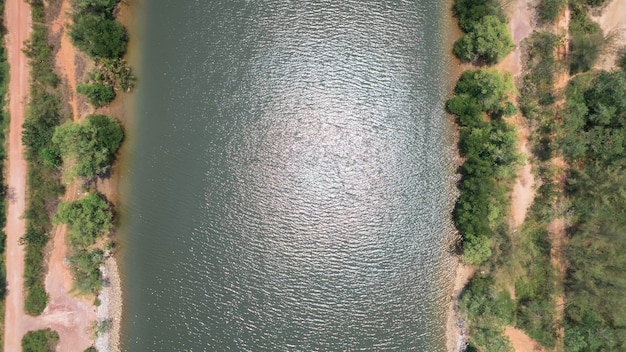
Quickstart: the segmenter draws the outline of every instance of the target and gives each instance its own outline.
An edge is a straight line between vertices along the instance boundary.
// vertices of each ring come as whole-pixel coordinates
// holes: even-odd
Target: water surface
[[[443,351],[445,344],[444,317],[450,284],[448,247],[452,231],[449,213],[452,188],[451,142],[447,135],[448,119],[443,110],[448,72],[442,16],[447,5],[436,1],[310,0],[209,1],[149,0],[138,8],[144,18],[135,126],[129,130],[131,143],[125,188],[127,193],[122,205],[125,298],[123,349],[127,351]]]

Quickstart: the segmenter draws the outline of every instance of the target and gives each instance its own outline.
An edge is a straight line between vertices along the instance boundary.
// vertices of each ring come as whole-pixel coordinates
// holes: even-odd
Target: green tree
[[[458,21],[459,27],[466,33],[471,32],[476,24],[481,22],[484,17],[489,15],[497,17],[502,22],[506,22],[506,18],[503,11],[499,0],[454,0],[453,12]]]
[[[454,54],[460,59],[467,62],[476,61],[483,62],[487,64],[494,64],[500,61],[510,52],[515,48],[514,44],[506,24],[495,16],[487,15],[474,25],[471,31],[466,34],[454,44]]]
[[[126,50],[127,40],[127,34],[125,28],[119,23],[103,14],[87,12],[76,13],[73,17],[73,24],[70,30],[70,37],[74,45],[82,51],[94,58],[119,58],[123,56]]]
[[[478,70],[468,70],[463,73],[456,86],[455,91],[455,95],[465,95],[470,97],[476,101],[484,112],[491,114],[500,114],[504,112],[507,107],[507,94],[515,91],[510,74],[503,75],[494,69],[480,69]]]
[[[102,115],[91,115],[82,123],[67,122],[55,129],[52,140],[58,147],[64,159],[72,160],[75,165],[72,170],[71,176],[90,177],[105,173],[112,161],[123,139],[123,132],[120,125],[116,119]]]
[[[57,212],[53,220],[56,223],[67,223],[69,230],[69,238],[71,243],[85,247],[92,245],[99,236],[106,234],[113,228],[113,215],[108,203],[101,195],[96,192],[91,192],[79,200],[68,202],[60,202]]]

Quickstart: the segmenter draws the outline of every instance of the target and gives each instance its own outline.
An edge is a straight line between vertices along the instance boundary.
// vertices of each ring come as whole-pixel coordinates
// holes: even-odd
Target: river
[[[123,351],[445,351],[445,321],[452,277],[452,258],[449,251],[454,232],[450,214],[454,195],[454,150],[450,119],[443,109],[449,86],[450,65],[447,50],[447,2],[426,0],[405,1],[343,0],[255,0],[239,1],[145,0],[138,5],[142,33],[136,70],[140,79],[135,99],[133,123],[129,127],[120,208],[124,306],[122,345]]]

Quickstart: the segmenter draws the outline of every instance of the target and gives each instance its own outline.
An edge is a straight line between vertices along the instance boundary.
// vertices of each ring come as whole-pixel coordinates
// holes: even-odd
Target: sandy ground
[[[596,68],[606,70],[610,70],[615,67],[616,52],[615,49],[624,46],[626,43],[626,0],[612,0],[599,16],[590,16],[593,20],[599,23],[604,32],[605,36],[610,33],[615,33],[617,36],[613,47],[609,49],[595,65]]]
[[[7,249],[6,257],[8,294],[6,298],[4,351],[21,351],[21,338],[25,331],[33,327],[32,322],[24,313],[23,306],[23,286],[24,254],[23,247],[18,244],[19,239],[25,232],[25,222],[21,217],[25,209],[25,193],[26,163],[23,157],[23,147],[21,141],[22,126],[24,119],[24,109],[28,93],[29,69],[26,56],[21,52],[22,44],[29,36],[31,29],[31,18],[29,6],[23,0],[8,0],[5,5],[5,18],[8,31],[6,37],[8,60],[10,64],[9,101],[10,124],[9,129],[9,137],[6,166],[8,188],[16,196],[8,203],[7,216],[7,223],[5,228]]]
[[[447,337],[446,341],[447,345],[447,350],[450,352],[457,352],[462,351],[466,345],[468,338],[464,320],[459,315],[458,304],[458,300],[463,289],[474,274],[474,268],[459,262],[456,268],[451,302],[453,303],[449,305],[448,317],[446,325],[446,329]]]
[[[522,330],[509,326],[507,326],[504,331],[504,335],[509,338],[515,352],[543,352],[546,350],[526,335]]]

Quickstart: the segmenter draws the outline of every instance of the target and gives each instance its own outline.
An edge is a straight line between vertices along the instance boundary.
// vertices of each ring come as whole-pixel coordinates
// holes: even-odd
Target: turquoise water
[[[127,190],[120,207],[123,232],[124,308],[123,351],[445,351],[445,317],[451,280],[449,248],[453,230],[450,214],[454,177],[449,121],[443,110],[449,76],[445,44],[444,3],[429,1],[329,1],[319,0],[199,1],[149,0],[136,9],[143,16],[134,125],[129,131],[129,157],[123,189]]]

